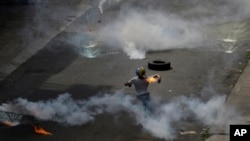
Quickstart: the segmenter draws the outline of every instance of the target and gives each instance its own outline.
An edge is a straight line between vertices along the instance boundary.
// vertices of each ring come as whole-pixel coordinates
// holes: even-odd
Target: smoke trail
[[[104,4],[105,4],[107,0],[100,0],[98,6],[100,13],[103,14],[103,10]],[[110,6],[110,4],[115,2],[118,3],[122,0],[108,0],[109,4]]]
[[[229,109],[224,106],[225,96],[216,96],[205,102],[197,98],[182,97],[178,97],[168,103],[158,105],[153,107],[155,111],[149,116],[145,115],[143,108],[139,103],[134,102],[134,96],[126,95],[121,92],[118,92],[114,94],[105,94],[101,96],[94,96],[86,100],[75,100],[68,94],[63,94],[54,99],[46,101],[31,102],[26,99],[18,98],[12,102],[3,104],[0,106],[0,110],[8,111],[31,115],[39,119],[44,120],[50,120],[55,121],[61,123],[66,123],[70,125],[80,125],[95,119],[95,116],[101,114],[105,112],[107,113],[114,114],[122,110],[126,111],[136,120],[137,124],[141,124],[143,128],[156,137],[164,139],[172,139],[176,138],[177,133],[173,129],[171,123],[176,122],[181,122],[181,121],[191,117],[192,118],[200,121],[206,125],[216,124],[221,125],[228,125],[229,121],[233,118],[236,112],[233,110]]]
[[[100,0],[99,5],[98,3],[98,7],[99,9],[101,14],[103,14],[103,4],[107,1],[105,0]]]

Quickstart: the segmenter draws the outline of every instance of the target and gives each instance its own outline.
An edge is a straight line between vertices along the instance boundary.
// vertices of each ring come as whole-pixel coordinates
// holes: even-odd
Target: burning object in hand
[[[159,74],[154,74],[156,75],[149,76],[146,80],[148,81],[146,82],[153,83],[157,82],[160,83],[161,82],[161,78]]]

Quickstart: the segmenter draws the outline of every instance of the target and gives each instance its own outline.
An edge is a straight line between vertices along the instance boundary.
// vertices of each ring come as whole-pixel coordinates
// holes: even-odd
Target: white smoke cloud
[[[103,35],[108,42],[118,41],[124,52],[132,59],[144,59],[147,51],[162,50],[177,48],[191,48],[199,46],[205,39],[205,38],[201,31],[201,25],[188,21],[182,19],[175,16],[170,15],[155,11],[140,12],[136,11],[131,11],[122,16],[116,21],[110,24],[105,27],[100,31],[100,35]]]
[[[229,121],[233,118],[236,112],[231,109],[229,109],[224,106],[225,96],[215,96],[206,102],[203,101],[197,98],[191,98],[183,96],[176,98],[170,102],[163,104],[158,104],[157,106],[153,106],[154,111],[150,116],[145,113],[141,104],[134,102],[135,98],[129,95],[123,94],[122,92],[118,92],[114,94],[107,94],[95,96],[92,97],[87,100],[75,100],[68,94],[63,94],[54,99],[46,101],[31,102],[26,99],[18,98],[12,102],[3,104],[0,106],[0,110],[13,112],[31,115],[41,120],[50,120],[55,121],[61,123],[72,125],[79,125],[84,124],[95,119],[95,116],[106,112],[114,115],[118,112],[122,110],[126,111],[135,119],[137,124],[141,124],[143,128],[154,136],[158,138],[167,139],[172,139],[176,138],[177,134],[175,130],[174,131],[171,123],[176,122],[181,122],[181,121],[191,117],[192,118],[200,121],[206,125],[216,124],[221,125],[228,125]]]
[[[120,14],[117,19],[111,19],[109,24],[100,30],[99,35],[103,37],[103,40],[109,43],[114,43],[114,46],[119,47],[132,59],[141,59],[145,58],[148,51],[154,51],[184,48],[191,48],[213,46],[218,42],[212,38],[207,34],[209,34],[215,29],[211,29],[211,25],[216,25],[232,21],[237,21],[249,18],[250,12],[249,8],[250,2],[247,0],[232,1],[234,0],[218,0],[206,1],[194,0],[186,1],[178,0],[174,2],[168,1],[152,1],[148,0],[144,2],[140,2],[140,6],[144,8],[139,8],[131,7],[121,8]],[[102,7],[106,0],[101,0],[98,7]],[[217,33],[212,33],[212,37]]]

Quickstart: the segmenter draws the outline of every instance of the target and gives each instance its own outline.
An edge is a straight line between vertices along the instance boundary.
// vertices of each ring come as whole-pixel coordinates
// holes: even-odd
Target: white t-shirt
[[[137,96],[142,94],[149,93],[147,89],[149,84],[150,83],[146,81],[147,77],[145,76],[144,75],[144,79],[139,79],[138,77],[134,77],[129,80],[128,83],[130,84],[134,84],[136,92],[138,93],[136,94]]]

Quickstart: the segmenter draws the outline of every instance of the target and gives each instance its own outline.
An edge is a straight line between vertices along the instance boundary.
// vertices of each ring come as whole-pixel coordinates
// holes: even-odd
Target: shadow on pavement
[[[35,55],[29,59],[4,80],[0,82],[0,101],[5,101],[11,99],[15,97],[21,96],[25,97],[34,93],[35,90],[47,79],[51,76],[63,70],[75,59],[75,58],[79,56],[73,50],[74,46],[71,45],[64,42],[60,41],[53,42],[51,41],[41,50]]]

